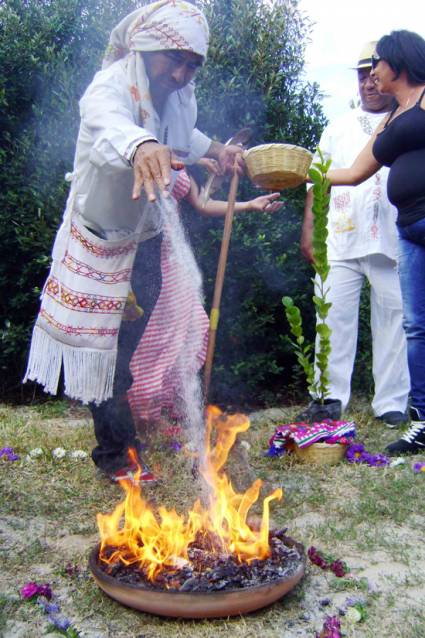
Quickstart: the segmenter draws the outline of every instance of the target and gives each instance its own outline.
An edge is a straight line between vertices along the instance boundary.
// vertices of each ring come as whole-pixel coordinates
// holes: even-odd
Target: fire
[[[259,478],[242,494],[235,492],[230,481],[222,469],[238,434],[246,431],[250,424],[246,416],[238,414],[225,417],[218,408],[208,407],[207,412],[207,423],[205,456],[201,466],[201,474],[210,487],[209,508],[204,508],[198,499],[186,516],[160,506],[156,513],[143,498],[139,487],[126,480],[121,481],[121,485],[127,494],[110,515],[98,514],[97,519],[101,539],[99,558],[109,564],[119,562],[128,565],[136,563],[145,569],[148,578],[153,581],[163,567],[176,567],[188,559],[188,547],[202,535],[212,551],[237,557],[240,562],[249,562],[255,559],[266,559],[270,554],[268,538],[269,530],[269,505],[272,500],[282,498],[282,489],[277,489],[263,500],[263,513],[259,529],[251,529],[246,521],[251,507],[258,499],[262,483]]]

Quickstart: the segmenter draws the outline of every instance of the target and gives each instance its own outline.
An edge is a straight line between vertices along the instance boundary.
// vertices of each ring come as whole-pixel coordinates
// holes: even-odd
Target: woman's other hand
[[[223,172],[217,160],[210,158],[204,157],[198,160],[197,164],[206,169],[210,174],[214,175],[219,176],[223,175]]]

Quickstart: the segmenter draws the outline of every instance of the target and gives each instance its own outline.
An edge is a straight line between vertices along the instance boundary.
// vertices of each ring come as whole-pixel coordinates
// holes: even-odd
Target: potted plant
[[[329,398],[329,385],[328,364],[331,347],[330,340],[331,330],[327,324],[328,311],[331,306],[326,297],[329,288],[326,288],[326,282],[329,272],[329,265],[327,257],[327,241],[328,232],[327,228],[330,194],[330,183],[326,176],[331,163],[330,159],[325,161],[323,154],[317,149],[318,161],[313,163],[308,173],[313,185],[313,267],[315,271],[313,302],[317,316],[316,331],[318,348],[315,354],[314,344],[306,342],[303,332],[302,317],[299,309],[294,303],[291,297],[285,296],[282,300],[293,338],[289,338],[298,361],[305,374],[309,392],[314,398],[308,409],[311,421],[319,421],[325,419],[338,419],[341,414],[341,400]]]

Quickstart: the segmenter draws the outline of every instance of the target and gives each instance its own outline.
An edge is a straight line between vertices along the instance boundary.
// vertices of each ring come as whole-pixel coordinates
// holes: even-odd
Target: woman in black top
[[[389,200],[397,207],[398,213],[397,225],[399,233],[399,272],[403,300],[404,324],[407,338],[409,371],[411,379],[411,427],[400,439],[387,447],[388,453],[393,455],[425,451],[425,40],[417,34],[400,29],[382,37],[376,45],[376,54],[372,56],[372,76],[380,93],[393,95],[398,105],[379,125],[368,143],[350,168],[329,170],[328,177],[333,185],[357,185],[378,171],[382,165],[389,166],[390,170],[387,186]]]

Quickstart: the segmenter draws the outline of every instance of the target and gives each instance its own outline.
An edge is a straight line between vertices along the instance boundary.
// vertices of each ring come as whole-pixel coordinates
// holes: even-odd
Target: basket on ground
[[[309,446],[302,448],[296,445],[294,447],[294,452],[296,455],[303,463],[317,465],[333,465],[339,463],[344,457],[348,445],[339,443],[329,444],[321,442],[317,442]]]
[[[284,188],[296,187],[304,182],[308,172],[313,156],[309,151],[301,147],[287,144],[263,144],[249,149],[243,153],[243,157],[246,163],[248,175],[252,182],[258,186],[267,190],[280,190]]]

